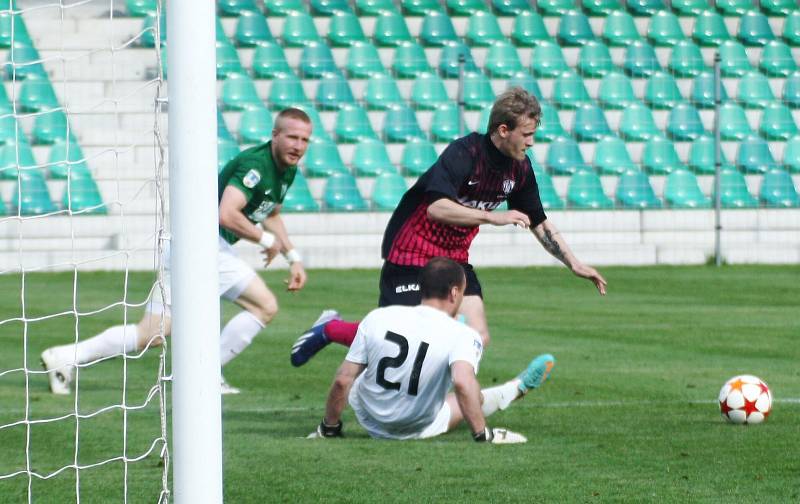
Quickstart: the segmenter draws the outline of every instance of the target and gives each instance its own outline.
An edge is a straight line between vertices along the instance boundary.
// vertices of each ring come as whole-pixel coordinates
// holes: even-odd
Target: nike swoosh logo
[[[479,181],[468,181],[468,185],[475,185],[479,183]]]
[[[268,190],[265,190],[264,194],[265,196],[270,194],[271,193],[271,189],[266,189]]]

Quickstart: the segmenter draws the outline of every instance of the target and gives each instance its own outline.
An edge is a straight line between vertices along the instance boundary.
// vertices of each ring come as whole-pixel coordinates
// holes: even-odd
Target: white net
[[[158,1],[108,1],[0,0],[0,61],[2,65],[0,92],[0,377],[0,500],[8,502],[166,502],[169,496],[166,403],[166,346],[146,351],[160,340],[158,328],[147,333],[156,335],[130,347],[126,331],[108,348],[86,352],[75,345],[118,327],[133,328],[155,289],[162,289],[160,251],[166,236],[163,127],[159,98],[164,95],[160,46],[162,25]],[[54,370],[67,377],[62,395],[53,394],[39,359],[54,347],[61,349]]]

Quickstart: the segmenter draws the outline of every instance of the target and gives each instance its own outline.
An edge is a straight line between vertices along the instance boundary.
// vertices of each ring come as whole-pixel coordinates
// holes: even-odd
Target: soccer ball
[[[755,424],[763,422],[768,416],[771,410],[772,402],[772,394],[767,384],[757,377],[750,375],[740,375],[729,379],[723,386],[719,394],[719,402],[721,414],[727,421],[737,424]]]

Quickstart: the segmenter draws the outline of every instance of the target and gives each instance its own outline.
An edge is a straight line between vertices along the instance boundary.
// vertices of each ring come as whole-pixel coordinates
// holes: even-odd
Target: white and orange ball
[[[772,394],[767,384],[757,377],[750,375],[740,375],[729,379],[723,386],[719,394],[719,403],[721,414],[727,421],[737,424],[757,424],[766,420],[772,408]]]

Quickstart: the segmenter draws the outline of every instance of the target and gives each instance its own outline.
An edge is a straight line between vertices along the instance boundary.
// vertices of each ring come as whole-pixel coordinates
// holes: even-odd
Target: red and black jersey
[[[456,226],[434,222],[428,218],[427,209],[430,204],[441,198],[448,198],[467,207],[491,211],[507,200],[509,209],[521,211],[529,216],[533,227],[543,222],[546,218],[539,196],[538,187],[529,159],[518,161],[502,154],[485,134],[472,133],[451,143],[436,161],[404,195],[394,212],[385,231],[382,247],[382,258],[394,264],[404,266],[424,266],[430,258],[437,256],[448,257],[460,263],[467,263],[470,244],[479,231],[479,227]]]

